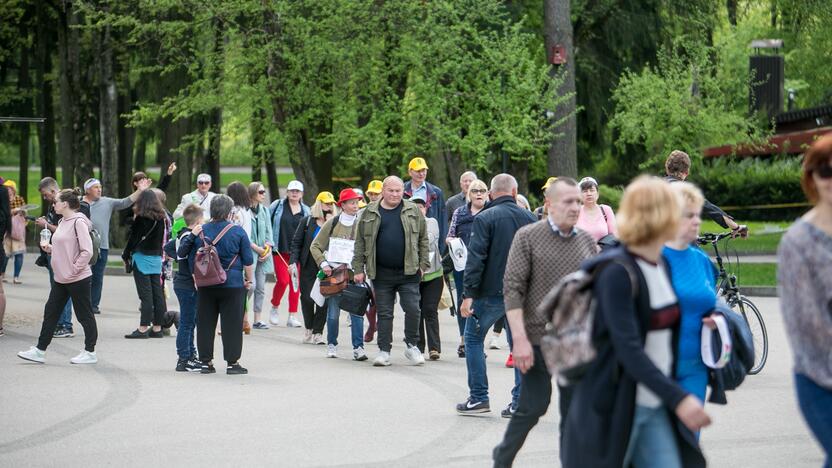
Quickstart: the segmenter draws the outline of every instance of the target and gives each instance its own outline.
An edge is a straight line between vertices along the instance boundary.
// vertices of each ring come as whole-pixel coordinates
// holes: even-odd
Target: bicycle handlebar
[[[702,235],[697,238],[697,244],[702,245],[710,244],[714,244],[722,240],[722,239],[729,238],[734,236],[734,232],[724,232],[722,233],[702,233]]]

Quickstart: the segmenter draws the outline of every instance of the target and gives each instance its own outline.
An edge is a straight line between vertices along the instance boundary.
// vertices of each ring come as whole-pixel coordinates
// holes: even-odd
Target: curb
[[[777,287],[767,286],[740,286],[740,292],[745,296],[770,297],[778,297],[777,291]]]

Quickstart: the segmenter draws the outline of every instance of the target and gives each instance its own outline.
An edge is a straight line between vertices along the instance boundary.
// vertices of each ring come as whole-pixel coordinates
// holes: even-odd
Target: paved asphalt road
[[[379,368],[347,359],[350,350],[340,347],[341,359],[326,359],[324,346],[300,345],[301,330],[282,327],[246,336],[242,362],[251,371],[248,376],[197,375],[175,373],[175,339],[132,341],[121,337],[138,325],[137,298],[130,277],[107,277],[99,325],[99,365],[75,367],[67,361],[84,346],[80,326],[76,326],[76,338],[54,340],[48,351],[46,365],[30,364],[16,357],[16,352],[35,344],[47,292],[45,273],[27,258],[21,286],[5,285],[7,298],[6,335],[0,341],[0,467],[67,466],[414,466],[489,467],[491,448],[500,441],[507,422],[497,414],[508,401],[513,372],[503,366],[507,350],[487,351],[493,413],[484,417],[459,417],[453,407],[467,396],[465,363],[455,355],[456,323],[446,312],[442,315],[443,359],[410,368],[402,354],[402,321],[397,318],[394,330],[393,367]],[[749,378],[740,391],[729,393],[729,406],[708,405],[715,424],[703,433],[702,444],[712,467],[816,467],[822,464],[820,449],[811,438],[797,409],[790,370],[790,357],[775,299],[758,299],[769,327],[772,351],[763,374]],[[553,405],[528,438],[515,466],[557,466],[557,404]],[[349,343],[348,327],[341,325],[342,343]],[[368,344],[372,358],[376,345]]]

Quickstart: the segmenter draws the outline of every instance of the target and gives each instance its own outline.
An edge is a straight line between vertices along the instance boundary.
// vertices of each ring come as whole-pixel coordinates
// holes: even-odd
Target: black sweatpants
[[[300,297],[302,312],[304,320],[305,329],[311,329],[314,334],[322,334],[327,316],[327,311],[326,307],[320,307],[311,299],[310,294],[315,282],[317,270],[311,263],[307,268],[305,265],[301,268],[301,274],[299,279]],[[306,274],[307,270],[313,274]]]
[[[40,350],[45,351],[51,342],[59,319],[67,302],[71,297],[76,316],[84,331],[85,339],[85,351],[94,352],[97,339],[97,325],[93,314],[91,300],[91,286],[92,280],[91,276],[76,282],[64,284],[52,281],[49,295],[44,310],[44,318],[37,346]]]
[[[163,325],[164,316],[167,310],[160,274],[143,274],[134,266],[133,271],[133,275],[136,288],[140,301],[140,311],[141,315],[140,322],[140,326],[150,326],[151,324],[161,326]]]
[[[507,426],[503,440],[493,451],[494,467],[511,467],[516,455],[523,445],[528,434],[546,412],[550,404],[552,388],[551,384],[552,378],[546,367],[543,355],[539,346],[533,346],[534,358],[534,364],[526,374],[521,374],[520,394],[517,409]],[[562,441],[563,427],[571,399],[571,387],[559,387],[560,432]]]
[[[420,283],[420,308],[421,312],[418,347],[423,354],[425,351],[426,337],[427,339],[428,350],[435,350],[441,353],[441,343],[439,329],[438,305],[444,288],[444,278],[441,276],[432,280]]]
[[[197,346],[200,359],[205,362],[213,360],[214,348],[214,340],[218,318],[221,322],[224,361],[230,364],[236,363],[241,356],[243,335],[242,325],[246,288],[204,287],[197,290]]]

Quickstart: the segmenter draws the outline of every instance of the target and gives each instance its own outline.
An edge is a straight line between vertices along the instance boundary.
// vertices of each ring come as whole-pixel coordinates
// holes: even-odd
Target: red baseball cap
[[[337,204],[339,207],[343,203],[350,200],[357,199],[362,199],[363,197],[356,192],[351,188],[345,188],[340,192],[339,197]]]

